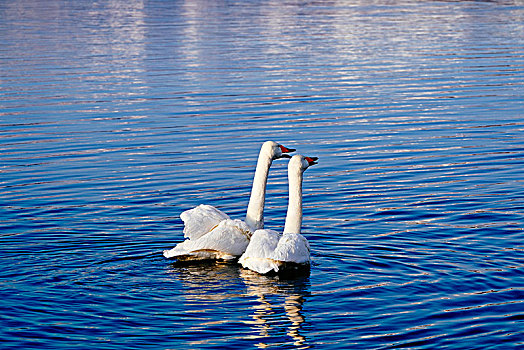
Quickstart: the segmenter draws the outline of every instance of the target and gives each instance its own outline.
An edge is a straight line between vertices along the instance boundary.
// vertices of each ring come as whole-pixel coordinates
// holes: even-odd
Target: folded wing
[[[290,262],[300,264],[306,264],[310,263],[310,248],[309,243],[305,237],[300,234],[294,233],[284,233],[281,237],[271,257],[274,260],[284,262]]]
[[[223,220],[229,219],[229,216],[220,210],[212,206],[202,204],[192,209],[188,210],[181,213],[180,217],[184,223],[184,230],[183,228],[184,237],[192,240],[196,240],[208,233],[219,224]]]

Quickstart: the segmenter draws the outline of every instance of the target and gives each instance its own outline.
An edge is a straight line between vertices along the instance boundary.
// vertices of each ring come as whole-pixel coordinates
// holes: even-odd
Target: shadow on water
[[[302,328],[307,324],[305,315],[303,311],[304,305],[311,293],[310,286],[309,269],[299,269],[295,275],[288,269],[284,274],[276,275],[261,275],[257,273],[243,268],[233,262],[201,261],[197,262],[175,261],[170,264],[169,273],[183,284],[183,289],[186,293],[185,298],[187,303],[198,303],[203,310],[206,306],[201,303],[222,302],[225,308],[230,303],[240,303],[244,305],[245,315],[240,322],[249,329],[243,329],[242,335],[234,339],[248,342],[260,348],[286,345],[302,349],[309,348],[308,342]]]

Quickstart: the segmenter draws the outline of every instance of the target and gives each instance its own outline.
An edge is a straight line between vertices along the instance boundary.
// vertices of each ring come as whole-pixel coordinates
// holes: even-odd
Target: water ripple
[[[339,2],[333,3],[271,2],[168,2],[118,1],[90,3],[30,0],[0,4],[0,107],[0,255],[1,336],[5,347],[56,348],[246,348],[250,347],[386,349],[397,348],[518,348],[522,343],[524,193],[522,189],[524,81],[523,7],[518,1],[474,2]],[[304,177],[304,233],[312,244],[312,274],[289,279],[256,275],[229,263],[171,264],[160,253],[182,239],[181,212],[202,203],[213,204],[238,219],[244,216],[259,145],[269,138],[321,159]],[[274,161],[268,181],[266,227],[282,230],[287,206],[286,162]]]

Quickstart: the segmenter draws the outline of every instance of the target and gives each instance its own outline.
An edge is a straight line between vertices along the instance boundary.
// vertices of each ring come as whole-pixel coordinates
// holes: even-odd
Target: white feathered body
[[[300,234],[294,233],[285,233],[281,236],[277,231],[269,230],[258,230],[251,236],[251,241],[243,255],[239,258],[239,263],[244,267],[262,274],[266,274],[270,272],[278,272],[286,265],[292,263],[307,266],[310,264],[310,247],[306,238]]]
[[[231,220],[228,215],[217,209],[209,205],[200,205],[195,208],[186,211],[181,214],[181,218],[184,223],[184,234],[186,240],[178,244],[172,249],[163,251],[165,258],[177,258],[181,260],[193,260],[216,259],[229,260],[234,259],[241,255],[245,250],[249,243],[251,232],[250,228],[241,220]]]

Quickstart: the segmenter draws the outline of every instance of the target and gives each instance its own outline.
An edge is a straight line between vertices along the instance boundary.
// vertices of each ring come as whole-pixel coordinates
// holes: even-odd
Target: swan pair
[[[231,260],[240,257],[239,262],[244,267],[263,274],[273,271],[277,272],[288,265],[309,266],[310,262],[309,242],[300,234],[302,219],[302,188],[303,172],[310,166],[316,163],[317,158],[298,155],[291,157],[288,153],[296,151],[272,141],[267,141],[262,145],[259,155],[245,221],[230,218],[227,214],[209,205],[200,205],[194,208],[183,212],[180,216],[185,226],[183,231],[186,240],[178,244],[173,249],[162,252],[166,258],[176,258],[180,260],[203,260],[210,259]],[[291,158],[288,167],[289,189],[289,203],[283,236],[274,230],[263,230],[264,222],[263,218],[266,188],[269,169],[273,161],[280,158]]]

